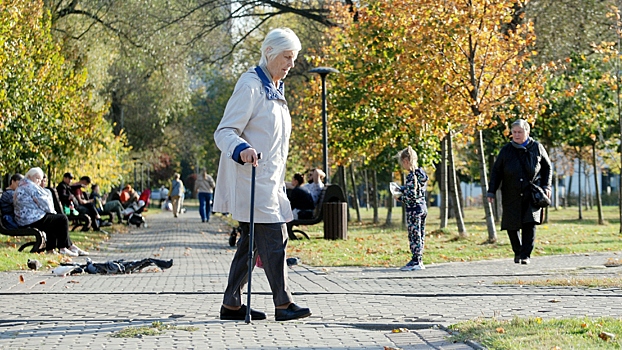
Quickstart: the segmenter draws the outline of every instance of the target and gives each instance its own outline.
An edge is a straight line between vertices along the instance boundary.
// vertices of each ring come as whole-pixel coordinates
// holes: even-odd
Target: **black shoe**
[[[530,263],[530,258],[523,258],[525,259],[521,259],[520,262],[521,264],[526,265]]]
[[[275,317],[276,321],[285,321],[303,318],[310,316],[311,312],[309,308],[302,308],[291,302],[287,309],[275,309]]]
[[[520,257],[517,255],[515,255],[514,259],[514,263],[518,263],[516,264],[520,263]]]
[[[105,227],[112,226],[112,223],[108,221],[101,221],[100,223],[100,227]]]
[[[246,305],[242,305],[240,309],[236,310],[228,309],[221,305],[220,314],[220,320],[240,320],[244,321],[246,316],[246,312],[247,308]],[[266,314],[260,311],[255,310],[251,308],[250,315],[252,320],[262,320],[266,319]]]

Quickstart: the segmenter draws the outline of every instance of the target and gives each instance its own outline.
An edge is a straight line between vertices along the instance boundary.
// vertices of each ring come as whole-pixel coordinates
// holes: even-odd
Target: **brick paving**
[[[289,269],[290,285],[297,303],[311,308],[313,316],[298,321],[276,322],[269,286],[261,269],[254,270],[252,307],[266,311],[269,319],[250,323],[219,320],[218,313],[233,251],[228,244],[229,227],[218,217],[212,217],[211,223],[202,223],[197,212],[190,211],[176,219],[169,213],[151,212],[147,218],[148,228],[132,228],[128,234],[114,234],[91,257],[96,263],[119,258],[129,260],[148,258],[174,259],[174,266],[164,272],[150,271],[128,275],[81,275],[55,278],[49,271],[23,271],[0,273],[0,295],[4,301],[3,316],[0,322],[0,349],[334,349],[383,349],[387,347],[406,349],[469,349],[478,345],[447,342],[446,327],[460,321],[481,317],[511,318],[515,316],[553,318],[580,316],[603,316],[622,317],[622,291],[618,288],[539,287],[514,284],[494,284],[499,281],[557,278],[563,276],[619,277],[622,267],[604,268],[607,259],[619,257],[618,253],[610,253],[532,258],[532,265],[516,265],[510,259],[475,262],[427,265],[424,271],[403,272],[393,268],[317,268],[302,264]],[[150,326],[154,321],[173,326],[194,326],[196,331],[168,330],[160,335],[131,338],[117,338],[110,336],[128,327]],[[395,328],[407,328],[410,332],[392,333]],[[84,258],[75,258],[75,262],[84,263]],[[19,274],[24,277],[25,283],[19,283]]]

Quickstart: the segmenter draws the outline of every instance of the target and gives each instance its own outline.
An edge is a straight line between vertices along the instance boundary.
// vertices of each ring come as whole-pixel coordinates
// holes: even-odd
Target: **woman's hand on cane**
[[[247,148],[240,152],[240,159],[245,163],[252,163],[253,166],[256,167],[258,166],[258,158],[256,150],[253,148]]]

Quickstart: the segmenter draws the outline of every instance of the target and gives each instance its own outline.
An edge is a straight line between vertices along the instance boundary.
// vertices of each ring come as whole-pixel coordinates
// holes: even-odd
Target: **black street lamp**
[[[134,180],[132,185],[135,189],[139,188],[137,186],[137,159],[138,161],[139,157],[132,157],[134,169]]]
[[[330,73],[339,73],[339,71],[333,68],[327,67],[319,67],[309,70],[310,73],[317,73],[321,76],[322,84],[322,114],[323,136],[323,167],[326,174],[325,182],[329,184],[329,180],[330,174],[328,164],[328,147],[327,140],[328,136],[327,125],[327,117],[326,84],[326,76]]]

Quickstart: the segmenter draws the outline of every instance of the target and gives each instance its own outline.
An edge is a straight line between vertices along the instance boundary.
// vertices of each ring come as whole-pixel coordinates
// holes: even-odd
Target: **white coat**
[[[255,205],[254,219],[256,223],[282,223],[294,220],[285,190],[285,175],[291,129],[291,119],[286,101],[282,95],[269,100],[267,90],[253,67],[240,77],[228,102],[222,119],[214,135],[216,145],[221,151],[214,201],[214,212],[232,213],[232,218],[241,222],[250,222],[251,164],[242,165],[232,159],[236,146],[246,143],[263,155],[256,170]],[[271,76],[264,67],[263,72],[269,77]],[[276,90],[272,82],[271,89]]]

